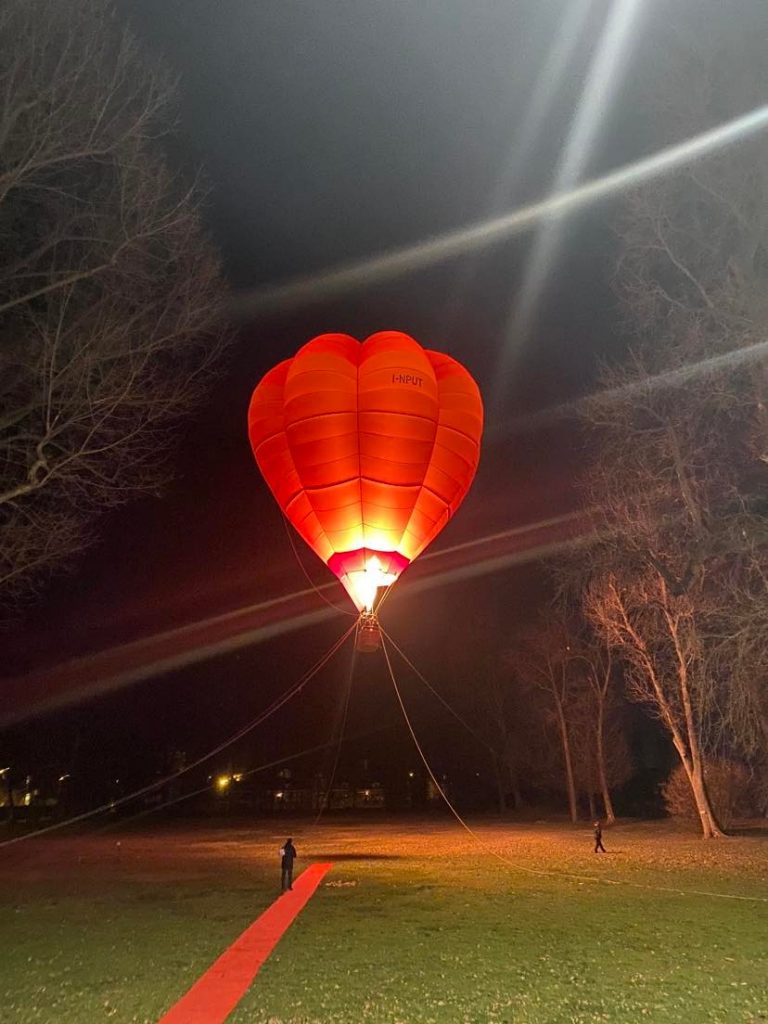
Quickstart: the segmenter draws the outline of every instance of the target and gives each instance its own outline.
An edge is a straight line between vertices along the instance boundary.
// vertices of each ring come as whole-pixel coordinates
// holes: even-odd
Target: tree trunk
[[[673,734],[673,742],[686,774],[692,793],[697,813],[699,817],[703,838],[715,838],[722,837],[723,833],[718,826],[710,802],[704,781],[702,768],[700,762],[696,765],[686,749],[679,734]]]
[[[524,801],[520,789],[517,773],[513,763],[508,760],[505,761],[508,775],[509,788],[512,798],[513,809],[518,810],[524,805]]]
[[[690,781],[693,794],[702,829],[703,838],[716,838],[723,837],[724,833],[719,827],[707,792],[701,764],[699,764],[691,774]]]
[[[11,776],[10,770],[5,773],[6,788],[8,805],[8,819],[9,824],[14,822],[15,818],[15,809]]]
[[[596,732],[596,748],[598,773],[601,795],[604,806],[606,821],[610,824],[615,823],[615,815],[607,779],[605,767],[604,736],[604,714],[603,701],[598,693],[598,716]]]
[[[521,809],[525,803],[519,785],[516,780],[513,780],[512,785],[513,807],[517,810]]]
[[[557,701],[556,706],[559,729],[562,743],[570,817],[571,821],[575,824],[578,819],[578,811],[570,744],[566,721],[561,703]]]
[[[502,760],[507,771],[507,793],[512,794],[512,805],[516,811],[522,807],[523,803],[522,795],[520,792],[520,782],[517,775],[517,771],[515,755],[516,754],[513,737],[506,733],[504,738],[504,742]]]
[[[593,821],[597,819],[594,794],[590,791],[588,794],[588,799],[589,815],[591,820]]]
[[[724,835],[717,823],[706,788],[703,770],[703,762],[699,746],[686,672],[680,669],[678,673],[679,685],[684,713],[690,757],[690,768],[688,775],[704,838],[716,838]]]
[[[494,757],[494,767],[497,786],[498,808],[499,814],[503,816],[507,812],[506,790],[504,782],[504,777],[503,764],[498,758]]]
[[[768,712],[761,709],[758,715],[758,719],[763,736],[764,744],[764,750],[768,751]]]

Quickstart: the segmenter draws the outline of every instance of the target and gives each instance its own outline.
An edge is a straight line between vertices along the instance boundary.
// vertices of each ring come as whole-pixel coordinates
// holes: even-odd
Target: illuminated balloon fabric
[[[345,334],[324,334],[306,343],[296,355],[268,372],[254,390],[249,410],[249,434],[256,461],[283,512],[307,543],[340,579],[359,610],[371,610],[379,587],[389,586],[438,534],[463,500],[473,479],[479,459],[483,417],[482,401],[477,385],[461,364],[441,353],[425,350],[410,336],[392,331],[374,334],[362,343]]]

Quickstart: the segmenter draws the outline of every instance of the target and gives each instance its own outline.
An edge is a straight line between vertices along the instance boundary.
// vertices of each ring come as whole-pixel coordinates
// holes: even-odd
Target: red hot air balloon
[[[411,336],[388,330],[372,335],[361,343],[346,334],[324,334],[309,341],[294,356],[269,371],[254,390],[249,410],[249,435],[256,461],[284,514],[308,544],[339,578],[361,614],[372,615],[380,589],[389,587],[440,532],[461,503],[472,482],[479,459],[483,417],[482,401],[475,381],[461,364],[443,354],[423,349]]]

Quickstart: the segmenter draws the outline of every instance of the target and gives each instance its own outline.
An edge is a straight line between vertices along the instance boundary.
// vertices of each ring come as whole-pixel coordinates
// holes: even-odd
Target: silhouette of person
[[[281,888],[284,893],[287,890],[292,890],[293,872],[293,868],[294,860],[298,854],[292,842],[292,838],[288,838],[286,842],[280,851],[281,859]]]
[[[595,843],[594,852],[598,853],[599,851],[606,852],[602,842],[602,828],[599,821],[594,821],[594,835]]]

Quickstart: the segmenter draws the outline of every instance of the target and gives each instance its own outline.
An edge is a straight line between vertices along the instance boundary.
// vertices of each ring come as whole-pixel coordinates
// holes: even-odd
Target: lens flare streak
[[[319,301],[355,288],[366,287],[508,239],[529,229],[544,218],[561,216],[645,183],[768,128],[768,103],[747,113],[564,192],[556,194],[503,215],[405,247],[328,271],[234,296],[230,304],[230,316],[244,321],[256,314],[306,302]]]
[[[340,614],[326,604],[319,608],[316,590],[309,589],[223,614],[79,658],[4,683],[4,702],[0,722],[6,725],[155,676],[310,626]],[[544,557],[594,534],[590,513],[580,511],[495,533],[425,555],[398,585],[404,597],[460,579],[473,577]],[[317,589],[338,588],[336,582]]]

